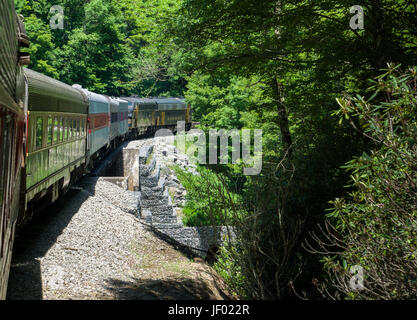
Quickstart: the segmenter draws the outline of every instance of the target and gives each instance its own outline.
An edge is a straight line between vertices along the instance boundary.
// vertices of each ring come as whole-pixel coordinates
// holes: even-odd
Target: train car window
[[[58,142],[59,130],[58,118],[56,117],[54,117],[53,134],[53,142],[54,144]]]
[[[48,125],[48,129],[47,144],[50,145],[52,144],[53,130],[53,121],[51,116],[48,116],[48,120],[47,125]]]
[[[68,120],[68,139],[70,140],[72,137],[72,119],[68,119],[67,122]]]
[[[63,121],[63,139],[65,142],[68,138],[68,126],[67,124],[68,122],[66,118],[64,118]]]
[[[60,125],[59,123],[60,128],[59,141],[61,142],[63,141],[64,129],[64,121],[62,117],[61,116],[59,121]]]
[[[73,138],[77,136],[77,132],[76,129],[77,131],[76,127],[77,128],[76,124],[76,120],[74,119],[73,118],[72,125],[72,138]]]
[[[118,117],[118,114],[116,113],[112,113],[111,116],[111,123],[117,122],[118,120],[117,121]]]
[[[42,147],[43,133],[43,118],[41,117],[37,117],[36,122],[36,138],[35,136],[36,142],[36,148],[38,148]]]
[[[69,120],[67,117],[66,122],[67,135],[66,139],[69,140],[71,136],[71,128],[70,130],[71,125],[70,118]]]
[[[80,119],[77,119],[76,122],[76,130],[77,134],[76,134],[78,138],[80,135]]]
[[[82,130],[82,136],[85,136],[85,131],[86,133],[85,129],[86,131],[85,125],[85,121],[83,118],[82,123],[82,128],[81,126]]]

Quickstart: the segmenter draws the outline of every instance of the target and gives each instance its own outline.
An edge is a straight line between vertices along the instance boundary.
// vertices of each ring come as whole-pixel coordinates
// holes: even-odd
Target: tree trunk
[[[273,78],[271,82],[271,86],[274,100],[276,105],[277,111],[277,124],[279,125],[282,138],[282,142],[284,151],[290,159],[292,156],[292,140],[289,128],[288,115],[287,109],[283,100],[283,90],[282,85],[278,82],[277,78]]]

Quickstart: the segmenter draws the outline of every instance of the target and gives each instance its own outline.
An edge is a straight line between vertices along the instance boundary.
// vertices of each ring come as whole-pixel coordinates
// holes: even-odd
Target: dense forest
[[[16,8],[25,18],[25,25],[32,43],[30,48],[31,68],[70,84],[78,83],[92,91],[108,95],[169,96],[184,96],[193,107],[193,117],[201,129],[263,129],[263,161],[261,175],[244,176],[241,164],[199,166],[200,177],[177,172],[188,191],[184,214],[188,225],[225,224],[234,226],[236,238],[219,251],[215,267],[238,297],[253,299],[417,299],[417,1],[399,0],[194,0],[16,0]],[[49,8],[59,4],[64,10],[64,29],[49,27],[56,12]],[[363,28],[351,28],[351,21],[356,15],[349,10],[356,4],[363,8]]]

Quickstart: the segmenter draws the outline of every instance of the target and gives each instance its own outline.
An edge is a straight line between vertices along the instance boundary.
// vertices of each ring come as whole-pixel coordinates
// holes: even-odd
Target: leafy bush
[[[188,226],[228,225],[231,224],[231,213],[233,209],[227,206],[230,200],[234,203],[241,203],[241,198],[239,195],[228,191],[225,184],[228,179],[223,175],[217,174],[204,167],[198,167],[199,175],[194,175],[181,169],[177,165],[174,169],[178,178],[187,191],[186,202],[183,211],[183,223]]]
[[[373,141],[374,147],[372,151],[354,159],[346,164],[345,168],[350,171],[353,190],[348,199],[339,198],[332,201],[333,207],[328,215],[329,221],[334,227],[328,226],[330,233],[326,234],[327,239],[332,241],[319,242],[322,249],[328,249],[324,259],[331,286],[321,287],[327,295],[338,298],[345,297],[352,299],[417,299],[417,132],[417,69],[409,69],[406,73],[401,73],[398,66],[389,66],[385,73],[376,79],[372,88],[374,93],[367,101],[361,96],[339,99],[340,109],[337,114],[348,120],[357,130],[361,130],[365,136]],[[350,284],[352,278],[351,267],[357,265],[363,268],[363,290]],[[337,255],[329,253],[337,251]]]
[[[248,297],[249,293],[247,290],[247,277],[244,276],[241,263],[240,265],[234,258],[239,254],[238,247],[235,242],[235,245],[228,244],[220,248],[219,256],[214,266],[215,269],[228,285],[232,292],[238,296],[243,297]]]

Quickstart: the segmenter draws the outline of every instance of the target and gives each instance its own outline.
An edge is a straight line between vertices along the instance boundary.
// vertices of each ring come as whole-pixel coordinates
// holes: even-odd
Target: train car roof
[[[129,102],[134,102],[135,100],[135,98],[133,97],[120,97],[120,98]]]
[[[80,87],[82,86],[77,85],[73,85],[72,87],[77,89],[80,90],[86,94],[89,100],[96,102],[109,103],[108,99],[103,95],[92,92],[87,89]]]
[[[134,100],[137,104],[138,103],[142,105],[156,105],[156,101],[154,99],[146,98],[134,98]]]
[[[140,104],[153,104],[157,103],[162,104],[177,104],[181,103],[181,104],[185,103],[185,99],[184,98],[170,97],[148,97],[148,98],[132,96],[133,97],[122,97],[120,98],[131,102],[136,102]]]
[[[184,100],[184,99],[168,97],[166,98],[156,98],[154,99],[156,102],[158,106],[158,110],[164,111],[175,110],[185,110],[186,108],[186,104]]]
[[[126,100],[133,104],[138,104],[146,109],[141,109],[144,110],[181,110],[186,109],[185,99],[181,97],[157,97],[141,98],[134,96],[130,97],[122,97]],[[130,108],[133,109],[132,105]]]
[[[111,104],[119,104],[119,102],[117,98],[105,95],[102,95],[105,97],[109,100]]]
[[[167,97],[167,98],[162,97],[161,98],[157,98],[153,99],[155,101],[159,104],[185,104],[185,100],[180,98],[171,97]]]
[[[120,102],[123,103],[128,104],[128,101],[125,99],[118,97],[119,98],[115,98]]]
[[[88,109],[88,103],[86,95],[79,90],[74,88],[67,84],[29,69],[25,68],[24,71],[28,80],[29,94],[29,110],[38,111],[65,112],[81,113],[86,114]]]

